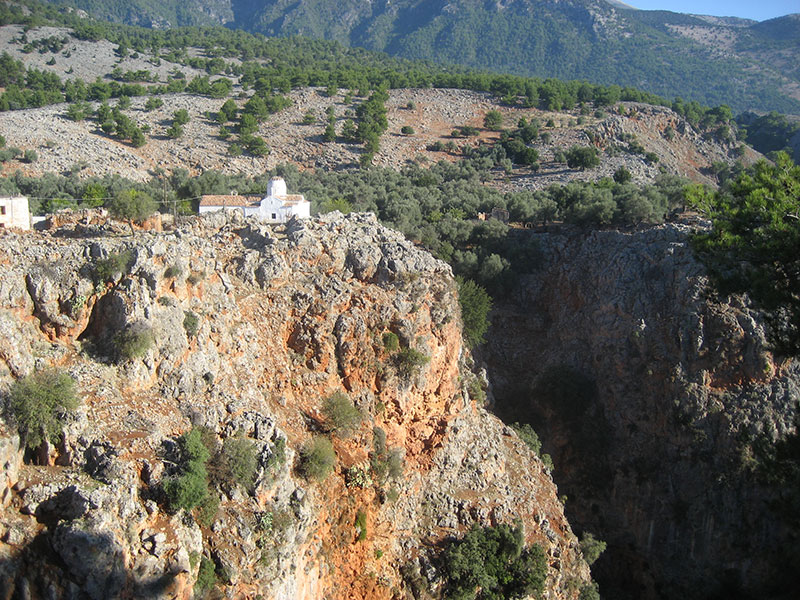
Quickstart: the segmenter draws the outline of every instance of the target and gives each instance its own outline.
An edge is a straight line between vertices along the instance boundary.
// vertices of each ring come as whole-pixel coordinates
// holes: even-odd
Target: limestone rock
[[[425,556],[421,566],[434,589],[442,590],[435,555],[438,544],[473,525],[523,520],[527,542],[541,544],[550,558],[545,598],[566,600],[590,578],[548,472],[524,444],[462,395],[464,362],[456,290],[450,268],[365,214],[335,215],[271,226],[223,213],[178,220],[173,230],[112,237],[86,233],[86,219],[61,218],[50,232],[0,236],[0,253],[13,258],[0,278],[0,329],[15,347],[0,350],[0,387],[38,366],[58,366],[76,378],[83,404],[65,423],[63,441],[54,447],[51,467],[23,466],[0,521],[7,531],[20,518],[30,525],[12,540],[25,551],[37,539],[49,544],[59,560],[8,562],[13,594],[110,597],[189,598],[203,558],[214,561],[227,597],[387,599],[408,587],[403,574],[410,555]],[[348,394],[363,420],[351,435],[332,435],[337,464],[323,484],[304,479],[298,471],[300,447],[326,428],[322,401],[336,392]],[[174,513],[162,484],[187,470],[177,438],[197,426],[210,447],[208,492],[221,501]],[[367,465],[377,435],[403,459],[403,475],[354,487],[347,471]],[[429,360],[411,373],[401,372],[394,352],[383,345],[383,334],[390,332]],[[140,352],[123,357],[115,341],[120,331],[148,327],[154,341]],[[99,259],[130,252],[130,266],[97,287],[91,277]],[[226,456],[225,439],[242,436],[253,455]],[[255,465],[255,481],[236,480],[241,466]],[[366,529],[354,526],[359,508],[366,512]],[[2,451],[13,459],[13,442]]]

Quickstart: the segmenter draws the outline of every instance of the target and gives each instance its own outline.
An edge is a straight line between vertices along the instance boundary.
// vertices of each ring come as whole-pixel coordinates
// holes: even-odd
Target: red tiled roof
[[[261,196],[246,195],[202,195],[200,202],[200,207],[219,206],[249,206],[260,203],[261,199]]]

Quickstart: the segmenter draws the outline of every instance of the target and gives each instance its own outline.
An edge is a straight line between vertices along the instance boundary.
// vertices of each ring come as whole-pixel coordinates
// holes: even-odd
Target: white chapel
[[[206,195],[202,196],[199,207],[200,214],[221,210],[230,210],[241,211],[244,216],[255,216],[264,222],[275,223],[285,223],[294,216],[301,219],[310,218],[310,202],[306,200],[302,194],[288,194],[285,180],[280,177],[272,177],[268,183],[266,197],[239,195],[235,193],[228,195]]]

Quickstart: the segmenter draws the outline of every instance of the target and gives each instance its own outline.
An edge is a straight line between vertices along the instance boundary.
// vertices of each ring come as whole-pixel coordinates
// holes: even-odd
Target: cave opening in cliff
[[[112,310],[113,302],[109,294],[106,294],[99,297],[94,304],[87,324],[83,331],[78,335],[77,340],[84,343],[84,346],[87,351],[94,354],[107,354],[110,349],[110,344],[116,329],[113,325]]]

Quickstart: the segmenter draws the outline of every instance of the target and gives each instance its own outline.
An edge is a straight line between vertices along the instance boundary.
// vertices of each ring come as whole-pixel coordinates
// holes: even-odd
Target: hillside
[[[531,145],[539,153],[538,170],[518,166],[509,173],[495,172],[489,184],[505,191],[543,189],[549,185],[611,177],[621,166],[629,170],[635,183],[650,183],[663,172],[714,185],[714,167],[740,160],[751,164],[758,154],[732,140],[721,140],[713,131],[702,134],[669,108],[626,102],[610,108],[558,110],[507,106],[486,93],[447,89],[391,89],[386,103],[388,126],[373,164],[398,169],[413,162],[456,161],[463,157],[463,149],[496,144],[501,134],[483,126],[488,111],[499,111],[505,127],[512,128],[522,119],[539,123],[540,136]],[[140,148],[103,131],[96,116],[74,121],[67,116],[71,105],[61,104],[30,109],[0,112],[0,125],[8,146],[37,152],[36,162],[10,159],[1,164],[3,176],[77,172],[82,178],[117,174],[134,181],[146,181],[158,168],[168,172],[184,168],[193,176],[212,169],[229,174],[255,175],[285,164],[328,170],[357,166],[364,147],[348,141],[325,142],[323,135],[329,110],[333,111],[338,132],[364,99],[339,89],[332,98],[324,88],[301,88],[288,93],[291,105],[268,118],[254,131],[269,147],[267,156],[230,156],[231,141],[219,137],[220,126],[215,116],[227,99],[194,94],[165,94],[158,108],[145,109],[149,97],[134,97],[123,113],[149,132]],[[69,29],[46,27],[26,31],[27,40],[69,39],[55,62],[51,52],[26,53],[19,40],[23,30],[18,26],[0,26],[0,50],[31,67],[55,74],[68,81],[106,79],[112,70],[125,73],[145,70],[162,82],[169,82],[178,71],[187,82],[206,73],[195,67],[156,58],[146,51],[120,58],[112,43],[71,38]],[[571,169],[557,156],[575,146],[592,146],[600,150],[600,167],[587,170]],[[179,139],[167,136],[175,111],[186,110],[189,118]],[[235,105],[241,110],[250,96],[233,76]],[[452,130],[465,126],[474,127],[475,135],[454,138]],[[102,103],[92,101],[89,105],[92,114]],[[411,127],[413,134],[401,134],[402,127]]]
[[[798,50],[796,15],[761,23],[718,19],[660,11],[637,11],[610,4],[604,0],[533,1],[517,0],[501,3],[486,3],[475,0],[424,2],[417,0],[367,3],[351,0],[335,4],[320,0],[254,2],[225,0],[207,1],[192,10],[174,1],[161,3],[133,2],[123,10],[111,3],[82,0],[58,2],[82,7],[101,18],[159,27],[213,22],[268,35],[299,35],[328,39],[408,58],[429,60],[531,76],[589,80],[593,82],[632,86],[670,98],[679,96],[709,104],[726,103],[738,111],[751,110],[800,113],[800,76],[793,58]]]
[[[652,182],[662,171],[713,185],[716,181],[712,168],[713,163],[728,163],[736,159],[735,147],[703,138],[670,110],[631,104],[620,105],[634,114],[582,118],[587,123],[577,126],[578,113],[503,108],[484,94],[452,90],[399,90],[391,92],[388,107],[389,132],[383,136],[380,149],[373,162],[377,166],[397,169],[417,161],[456,161],[462,156],[460,151],[430,150],[432,144],[454,142],[458,147],[492,143],[499,138],[497,132],[483,131],[474,138],[452,138],[451,132],[455,126],[469,125],[481,128],[487,110],[500,109],[511,124],[521,118],[555,121],[555,127],[543,127],[550,140],[534,144],[542,159],[537,173],[524,168],[515,168],[510,177],[498,170],[489,184],[505,191],[542,189],[552,184],[611,177],[622,165],[629,170],[638,184]],[[182,94],[164,97],[164,107],[151,111],[143,110],[144,100],[134,100],[128,112],[139,124],[150,125],[147,144],[137,149],[103,133],[92,119],[74,123],[65,116],[67,105],[0,113],[0,124],[9,145],[37,152],[36,163],[13,160],[4,162],[0,174],[7,177],[16,172],[31,176],[76,171],[84,177],[118,174],[134,181],[147,181],[155,170],[187,169],[192,176],[211,169],[230,174],[256,175],[289,163],[301,168],[336,169],[356,167],[363,150],[360,145],[348,143],[328,143],[321,140],[325,122],[320,118],[308,126],[300,122],[309,109],[321,116],[332,105],[343,123],[346,107],[339,98],[330,99],[319,89],[306,89],[290,93],[294,105],[265,122],[257,131],[271,149],[267,157],[228,155],[229,144],[216,136],[219,125],[204,115],[218,111],[224,101]],[[553,157],[575,145],[596,146],[609,152],[601,153],[601,166],[588,170],[571,169]],[[180,139],[174,140],[165,135],[174,111],[186,109],[191,117]],[[641,153],[608,150],[614,146],[627,147],[633,138],[643,146]],[[666,130],[684,129],[669,141],[664,138]],[[414,135],[400,134],[402,126],[414,127]],[[645,160],[644,153],[653,151],[659,162]],[[757,154],[747,149],[744,159],[749,164]],[[408,111],[407,102],[413,102],[417,108]]]

